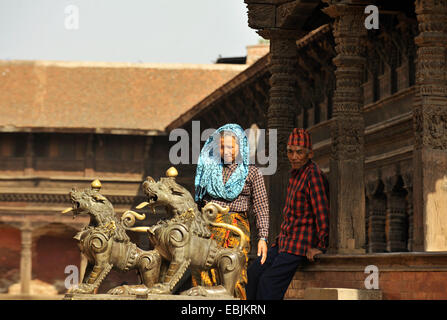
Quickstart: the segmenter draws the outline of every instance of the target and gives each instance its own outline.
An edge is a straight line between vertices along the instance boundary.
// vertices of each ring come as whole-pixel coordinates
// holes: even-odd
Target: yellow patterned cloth
[[[250,251],[250,228],[248,220],[245,213],[230,212],[226,214],[219,214],[216,218],[216,222],[230,224],[236,226],[242,230],[246,236],[246,246],[242,249],[246,259],[245,266],[242,271],[241,276],[236,285],[236,297],[246,301],[246,295],[245,288],[247,281],[247,273],[248,255]],[[240,242],[240,236],[228,229],[217,227],[211,227],[212,238],[216,240],[219,246],[226,248],[233,248],[238,246]],[[200,272],[196,270],[191,270],[192,276],[192,285],[195,286],[201,285],[202,286],[214,286],[222,283],[218,276],[218,272],[215,268],[210,270]]]

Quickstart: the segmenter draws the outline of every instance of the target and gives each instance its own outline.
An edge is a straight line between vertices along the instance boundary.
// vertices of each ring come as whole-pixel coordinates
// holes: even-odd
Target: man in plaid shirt
[[[295,128],[289,138],[287,148],[287,155],[292,168],[287,190],[286,202],[283,210],[284,220],[281,225],[280,232],[273,245],[268,251],[267,258],[264,263],[258,259],[248,268],[247,299],[262,299],[277,300],[282,299],[298,267],[308,260],[314,261],[314,256],[325,252],[328,246],[329,226],[329,196],[328,181],[324,174],[312,160],[313,154],[310,136],[306,130]]]

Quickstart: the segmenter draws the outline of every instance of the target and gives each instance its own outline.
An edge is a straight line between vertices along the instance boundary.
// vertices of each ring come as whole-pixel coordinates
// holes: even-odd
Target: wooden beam
[[[319,1],[315,0],[301,1],[303,0],[298,0],[286,3],[285,3],[278,6],[276,10],[276,27],[279,28],[296,29],[300,29],[312,13],[319,3]]]
[[[254,4],[247,4],[248,14],[248,24],[250,28],[257,29],[274,28],[275,26],[276,6],[272,4],[261,4],[258,3]]]

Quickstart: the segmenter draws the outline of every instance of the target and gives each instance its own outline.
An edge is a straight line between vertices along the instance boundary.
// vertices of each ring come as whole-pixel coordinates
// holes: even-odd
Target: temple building
[[[289,166],[286,154],[287,138],[293,127],[306,127],[312,135],[315,162],[328,174],[330,182],[330,250],[316,262],[298,271],[285,298],[306,298],[306,288],[370,289],[364,284],[371,266],[377,267],[379,288],[383,299],[447,299],[447,214],[447,66],[445,62],[447,34],[447,3],[430,0],[404,1],[326,1],[246,0],[249,26],[270,42],[270,52],[178,118],[167,127],[168,131],[180,127],[191,131],[194,119],[215,128],[225,123],[236,122],[247,128],[277,129],[278,169],[274,175],[264,177],[269,189],[270,210],[270,241],[274,240],[279,231],[286,192]],[[370,27],[368,23],[371,11],[366,10],[369,5],[376,5],[378,28]]]
[[[101,180],[103,193],[113,203],[118,214],[137,205],[142,198],[140,186],[146,174],[158,179],[169,166],[170,132],[183,128],[194,139],[196,124],[200,124],[200,132],[229,123],[239,123],[243,128],[277,130],[277,169],[274,175],[264,175],[270,202],[270,242],[278,235],[287,187],[289,167],[286,152],[287,137],[294,127],[306,127],[312,135],[314,159],[328,176],[330,183],[330,251],[297,272],[286,294],[287,299],[304,299],[310,289],[334,288],[368,290],[366,280],[371,270],[378,273],[377,289],[383,299],[447,299],[447,63],[447,2],[432,0],[372,1],[354,0],[245,0],[249,25],[270,44],[249,47],[247,58],[220,59],[218,65],[193,67],[140,65],[89,64],[3,61],[0,66],[0,203],[0,251],[0,268],[18,271],[23,293],[29,293],[29,279],[39,278],[50,283],[64,278],[63,270],[49,271],[60,265],[81,264],[81,258],[71,239],[74,232],[85,224],[85,220],[59,216],[69,200],[67,194],[72,186],[87,187],[95,177]],[[179,172],[178,181],[193,191],[194,163],[175,164]],[[369,4],[378,7],[378,28],[371,27],[366,21],[372,13],[364,11]],[[189,160],[197,156],[198,146],[191,145]],[[144,238],[134,238],[144,247]]]

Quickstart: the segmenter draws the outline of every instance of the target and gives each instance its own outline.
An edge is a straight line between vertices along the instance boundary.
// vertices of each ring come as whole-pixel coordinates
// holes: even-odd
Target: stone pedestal
[[[143,295],[139,296],[129,295],[121,295],[99,294],[66,294],[62,300],[240,300],[230,296],[212,296],[208,297],[198,296],[174,295],[159,294]]]
[[[352,289],[344,288],[306,288],[304,292],[304,300],[382,300],[382,294],[381,290]]]

